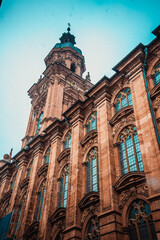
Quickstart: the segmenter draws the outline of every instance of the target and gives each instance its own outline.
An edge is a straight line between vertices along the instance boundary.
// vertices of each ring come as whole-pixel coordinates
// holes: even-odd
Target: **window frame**
[[[140,171],[143,172],[144,170],[142,157],[140,147],[138,135],[136,127],[133,125],[128,125],[124,128],[123,128],[119,135],[118,143],[119,157],[121,170],[121,174],[124,175],[130,172],[136,171]],[[126,140],[128,140],[128,139],[132,139],[132,145],[134,153],[135,154],[130,155],[132,156],[134,155],[135,160],[135,164],[134,165],[130,165],[129,160],[128,152],[127,147]],[[125,151],[125,159],[127,166],[127,173],[124,173],[124,172],[126,168],[122,168],[122,163],[124,162],[120,155],[121,155],[120,147],[123,142],[124,144],[124,150],[122,151]],[[137,144],[138,144],[139,151],[136,150],[136,145],[134,137],[135,136],[137,135],[138,140]],[[131,171],[130,168],[135,165],[137,169],[138,170],[135,170]],[[139,162],[137,155],[140,153],[141,160]],[[140,164],[142,164],[142,166],[143,170],[140,170]],[[128,129],[128,134],[126,134],[126,132]],[[129,138],[128,137],[129,135]]]
[[[37,195],[36,207],[35,210],[34,221],[40,222],[42,213],[44,200],[45,194],[46,182],[46,178],[41,184],[38,192]],[[41,196],[39,195],[41,194]],[[40,199],[39,197],[40,196]]]
[[[115,111],[115,115],[117,113],[124,108],[129,106],[133,106],[132,97],[131,91],[130,88],[126,87],[128,88],[125,88],[118,93],[116,98],[114,102]],[[122,100],[124,99],[126,99],[126,106],[123,106]],[[118,109],[117,110],[116,106],[118,103],[119,101],[120,105],[120,108]],[[131,97],[130,101],[129,99],[129,94]],[[126,92],[124,91],[129,90]],[[124,97],[125,95],[125,98]]]
[[[86,125],[87,131],[87,133],[91,132],[93,130],[97,130],[97,111],[93,112],[93,113],[89,115]],[[92,127],[92,123],[94,119],[95,123],[95,127],[93,129]]]
[[[93,173],[92,175],[93,169],[93,160],[95,157],[96,161],[96,179],[97,191],[93,191],[96,192],[100,191],[99,190],[99,169],[98,152],[98,147],[95,147],[91,148],[87,155],[86,168],[86,193],[92,192],[93,190]],[[95,152],[94,154],[90,156],[90,155],[94,150]],[[90,184],[88,187],[88,180],[89,179]],[[88,169],[89,169],[89,173],[90,172],[88,177]],[[88,167],[90,163],[90,167],[88,168]]]
[[[41,123],[43,118],[43,112],[41,112],[38,119],[37,125],[36,134],[38,133],[41,127]]]
[[[69,164],[68,164],[64,166],[62,172],[60,180],[59,178],[60,182],[59,190],[58,203],[58,208],[64,207],[65,209],[67,206],[68,193],[69,177]],[[64,200],[65,192],[67,192],[66,197]],[[65,191],[65,187],[67,186],[67,191]],[[68,179],[67,183],[66,181],[66,176]],[[64,206],[64,202],[66,199],[66,203]]]

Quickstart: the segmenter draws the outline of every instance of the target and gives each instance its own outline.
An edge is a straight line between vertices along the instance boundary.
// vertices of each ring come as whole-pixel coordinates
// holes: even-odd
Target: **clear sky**
[[[25,135],[26,128],[30,110],[30,100],[27,94],[27,90],[37,81],[39,77],[45,69],[44,58],[58,41],[64,31],[65,32],[67,27],[67,23],[71,23],[71,33],[76,36],[77,47],[81,49],[85,57],[86,67],[86,72],[83,76],[89,71],[91,76],[92,82],[95,83],[105,75],[109,77],[113,74],[112,68],[136,46],[141,42],[146,45],[155,37],[151,33],[160,23],[160,0],[121,0],[49,0],[3,0],[0,10],[0,107],[1,111],[0,124],[0,159],[13,148],[13,156],[19,151],[21,146],[21,140]]]

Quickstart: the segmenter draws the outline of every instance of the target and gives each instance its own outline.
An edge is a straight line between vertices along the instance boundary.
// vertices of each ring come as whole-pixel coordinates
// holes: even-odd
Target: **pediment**
[[[99,203],[100,199],[99,201],[99,193],[97,192],[90,192],[86,194],[81,200],[79,204],[80,209],[82,210],[91,206],[91,205],[95,205],[95,204]]]
[[[124,117],[126,117],[132,113],[133,113],[133,106],[128,106],[124,108],[123,108],[115,114],[109,122],[111,125],[112,126],[113,126],[118,122]]]
[[[27,177],[21,182],[20,187],[22,189],[26,186],[28,185],[29,181],[29,177]]]
[[[97,133],[98,135],[97,130],[93,130],[91,131],[84,136],[81,141],[81,143],[80,141],[82,148],[89,140],[94,138],[97,137]]]
[[[48,165],[50,164],[46,163],[44,164],[40,167],[40,168],[37,173],[38,175],[39,176],[44,174],[47,173],[48,169]]]
[[[150,92],[150,97],[152,98],[157,97],[155,96],[160,94],[160,81]]]
[[[66,215],[66,209],[64,208],[59,208],[51,215],[50,222],[53,224],[61,220],[65,219]]]
[[[143,182],[145,182],[145,176],[144,172],[140,172],[136,171],[134,172],[130,172],[124,175],[118,180],[114,186],[115,190],[119,192],[123,190],[127,189],[131,187],[139,184]]]
[[[31,224],[28,228],[24,235],[26,239],[30,239],[30,237],[37,234],[39,229],[39,222],[35,222]]]
[[[60,162],[64,159],[67,158],[67,160],[70,155],[70,148],[66,148],[68,149],[64,149],[59,155],[57,159],[58,162]]]

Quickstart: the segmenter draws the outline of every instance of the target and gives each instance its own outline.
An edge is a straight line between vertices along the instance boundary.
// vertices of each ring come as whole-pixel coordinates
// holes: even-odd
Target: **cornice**
[[[84,145],[92,139],[96,137],[97,137],[98,133],[97,134],[97,130],[93,130],[91,131],[84,136],[80,142],[81,146],[84,147]]]
[[[150,92],[150,96],[153,100],[157,95],[160,95],[160,82],[155,86],[154,87]]]
[[[70,148],[66,148],[68,149],[65,149],[61,152],[57,158],[57,161],[60,163],[63,159],[67,158],[67,160],[70,155]]]
[[[145,173],[143,172],[136,171],[134,172],[130,172],[126,174],[121,177],[120,178],[116,183],[114,186],[114,189],[118,192],[122,191],[126,189],[130,189],[131,187],[141,183],[144,182],[145,182]]]
[[[113,126],[118,122],[124,117],[126,117],[131,114],[133,113],[133,106],[128,106],[124,108],[123,108],[115,114],[109,122],[111,126]]]
[[[26,177],[20,184],[20,188],[22,189],[27,186],[28,186],[29,181],[29,177]]]
[[[37,175],[40,177],[42,175],[46,176],[46,174],[48,170],[48,165],[50,164],[46,163],[44,164],[43,164],[37,172]]]
[[[82,211],[86,208],[91,207],[89,206],[94,205],[98,203],[99,203],[100,199],[99,197],[99,193],[97,192],[90,192],[88,193],[81,199],[79,203],[79,207],[81,210]]]

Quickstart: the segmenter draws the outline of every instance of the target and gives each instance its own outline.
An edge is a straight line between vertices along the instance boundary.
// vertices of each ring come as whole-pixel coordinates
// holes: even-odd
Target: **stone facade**
[[[140,44],[114,67],[115,74],[110,78],[104,77],[93,86],[88,75],[86,79],[82,79],[82,74],[85,70],[84,58],[80,49],[75,47],[74,36],[70,34],[70,29],[60,37],[61,43],[57,43],[45,59],[46,67],[42,77],[28,90],[32,105],[25,137],[22,141],[22,148],[12,159],[11,155],[5,155],[4,159],[0,161],[0,229],[7,216],[11,215],[4,239],[39,239],[43,240],[74,239],[126,239],[160,239],[160,141],[159,137],[160,131],[160,25],[153,32],[155,39],[146,46]]]

